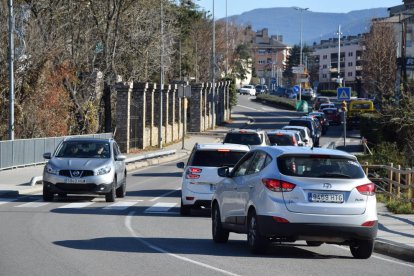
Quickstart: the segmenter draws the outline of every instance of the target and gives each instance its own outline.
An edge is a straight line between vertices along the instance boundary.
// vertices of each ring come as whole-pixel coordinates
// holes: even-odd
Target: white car
[[[311,147],[313,146],[313,142],[309,128],[304,126],[285,126],[281,128],[285,130],[295,130],[299,131],[302,138],[302,140],[304,143],[303,147],[304,146],[307,147]]]
[[[211,207],[211,199],[217,183],[223,179],[217,175],[217,168],[224,166],[233,167],[250,149],[247,145],[216,143],[211,144],[196,144],[193,149],[186,166],[185,166],[184,162],[177,163],[177,168],[184,168],[184,172],[182,177],[182,181],[180,215],[190,215],[192,208],[201,207]]]
[[[353,256],[359,259],[365,259],[371,257],[378,228],[378,219],[376,206],[375,185],[368,178],[355,156],[338,150],[289,146],[283,147],[266,146],[253,149],[236,164],[231,172],[225,167],[218,169],[218,174],[225,178],[218,184],[212,199],[212,232],[213,240],[218,243],[228,242],[229,232],[243,233],[247,234],[248,246],[253,254],[265,251],[269,242],[294,242],[300,240],[306,241],[308,246],[319,246],[324,243],[344,245],[348,245]]]
[[[252,85],[245,85],[240,88],[240,95],[248,95],[255,96],[256,94],[256,90],[254,86]]]

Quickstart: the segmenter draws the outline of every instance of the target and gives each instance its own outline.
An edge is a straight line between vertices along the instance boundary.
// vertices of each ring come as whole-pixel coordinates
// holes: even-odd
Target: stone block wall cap
[[[143,89],[147,89],[149,86],[150,85],[146,82],[134,82],[133,85],[134,88]]]

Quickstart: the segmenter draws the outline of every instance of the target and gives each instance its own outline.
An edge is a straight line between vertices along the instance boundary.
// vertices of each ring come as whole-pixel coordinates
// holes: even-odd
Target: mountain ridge
[[[240,25],[252,25],[252,30],[257,31],[266,28],[269,30],[269,35],[282,35],[284,44],[291,46],[300,43],[300,18],[302,14],[302,39],[304,44],[312,45],[314,42],[318,43],[322,39],[337,37],[338,26],[341,25],[341,30],[342,36],[355,35],[365,33],[369,31],[371,21],[373,18],[388,17],[388,8],[379,8],[356,10],[345,13],[331,13],[308,11],[298,11],[293,8],[279,8],[260,8],[245,12],[239,15],[230,16],[229,19]]]

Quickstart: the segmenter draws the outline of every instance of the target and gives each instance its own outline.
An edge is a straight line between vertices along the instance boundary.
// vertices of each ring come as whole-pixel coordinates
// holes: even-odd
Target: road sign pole
[[[344,143],[344,148],[346,145],[346,116],[347,112],[345,111],[343,112],[344,116],[343,115],[344,119],[343,117],[344,124],[343,122],[344,130],[343,128],[344,132],[343,130],[344,134],[344,141],[343,139]]]

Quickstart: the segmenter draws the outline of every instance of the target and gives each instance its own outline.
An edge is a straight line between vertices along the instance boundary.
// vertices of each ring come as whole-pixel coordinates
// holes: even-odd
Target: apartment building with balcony
[[[284,70],[289,52],[290,46],[285,45],[283,42],[283,36],[279,35],[273,35],[269,36],[267,28],[257,31],[252,40],[252,47],[253,67],[257,76],[271,88],[283,84],[282,73]]]
[[[337,88],[339,83],[338,78],[342,79],[342,85],[345,86],[350,87],[359,93],[362,93],[362,55],[364,48],[363,43],[364,35],[360,35],[356,36],[348,36],[340,38],[340,55],[338,55],[339,47],[338,38],[331,38],[327,40],[321,40],[319,44],[313,44],[313,53],[316,63],[319,69],[318,90],[333,90]]]

